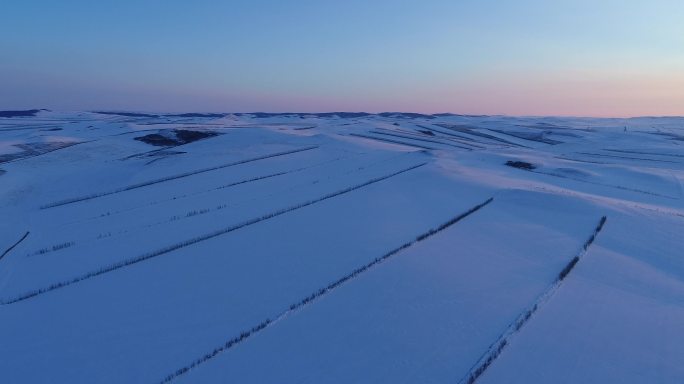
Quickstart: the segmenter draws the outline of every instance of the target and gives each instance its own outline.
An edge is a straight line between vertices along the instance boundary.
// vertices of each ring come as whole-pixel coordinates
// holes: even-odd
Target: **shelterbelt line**
[[[239,334],[231,338],[221,345],[190,363],[165,377],[160,384],[166,384],[172,381],[211,359],[243,342],[248,338],[265,329],[294,312],[302,309],[321,297],[329,293],[335,289],[384,262],[408,248],[433,236],[459,222],[492,202],[494,198],[489,199],[456,216],[448,221],[435,228],[432,228],[417,236],[412,240],[374,259],[368,263],[348,273],[336,280],[289,306],[290,307],[272,319],[266,319],[249,329],[243,331]]]

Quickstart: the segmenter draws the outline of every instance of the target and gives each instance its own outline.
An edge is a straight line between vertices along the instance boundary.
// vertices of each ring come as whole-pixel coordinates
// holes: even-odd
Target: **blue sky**
[[[401,111],[541,115],[628,116],[633,115],[684,115],[684,2],[667,0],[645,1],[616,0],[420,1],[277,1],[273,0],[231,1],[12,1],[0,13],[0,109],[41,107],[59,109],[120,109],[150,111]]]

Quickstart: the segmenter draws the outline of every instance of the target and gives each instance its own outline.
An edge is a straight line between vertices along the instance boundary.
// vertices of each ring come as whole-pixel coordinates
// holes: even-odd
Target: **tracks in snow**
[[[459,382],[459,384],[473,384],[488,368],[499,356],[508,344],[508,340],[518,332],[544,304],[550,300],[565,279],[588,250],[593,243],[607,221],[607,217],[603,216],[594,230],[592,234],[585,242],[582,248],[578,254],[572,258],[560,272],[558,276],[551,286],[535,301],[533,305],[525,309],[489,347],[486,352],[482,355],[469,371]]]
[[[168,383],[181,376],[197,366],[210,360],[247,339],[257,333],[265,329],[290,314],[303,308],[319,298],[358,276],[415,244],[425,240],[434,235],[448,228],[484,207],[493,201],[493,197],[471,208],[465,212],[458,215],[446,222],[419,235],[414,239],[392,250],[364,265],[354,270],[333,282],[297,302],[292,304],[288,309],[281,313],[273,319],[266,319],[248,330],[243,331],[238,335],[230,339],[220,346],[184,367],[181,368],[170,374],[161,381],[162,384]]]
[[[162,248],[137,257],[115,263],[95,271],[92,271],[66,281],[58,282],[46,287],[37,289],[6,300],[0,301],[0,304],[6,305],[18,302],[61,288],[110,272],[167,254],[173,251],[211,239],[249,226],[332,198],[337,197],[362,188],[396,176],[411,171],[427,164],[428,163],[421,163],[383,176],[377,177],[360,184],[355,185],[338,191],[327,194],[321,197],[278,210],[268,214],[234,225]]]

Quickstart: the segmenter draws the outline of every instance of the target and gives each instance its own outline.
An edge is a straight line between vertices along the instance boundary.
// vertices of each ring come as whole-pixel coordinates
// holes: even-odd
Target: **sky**
[[[120,110],[162,112],[243,112],[404,111],[430,113],[603,116],[684,115],[684,0],[421,0],[309,0],[139,1],[0,0],[0,110],[39,108],[63,110]]]

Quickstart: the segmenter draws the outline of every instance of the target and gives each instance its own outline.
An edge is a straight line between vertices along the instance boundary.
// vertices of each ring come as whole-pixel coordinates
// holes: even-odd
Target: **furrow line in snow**
[[[91,141],[86,141],[70,143],[63,143],[62,142],[63,146],[57,146],[44,151],[35,151],[29,150],[24,152],[12,154],[4,155],[0,156],[0,163],[5,164],[13,163],[29,159],[48,154],[54,152],[81,144],[89,143],[95,140],[89,140]]]
[[[654,192],[638,189],[625,187],[623,186],[603,183],[590,181],[568,176],[556,174],[551,172],[547,172],[535,170],[524,170],[526,171],[539,174],[552,176],[589,184],[598,185],[622,190],[644,194],[648,195],[661,197],[671,199],[678,199],[675,197],[661,194]]]
[[[484,144],[485,143],[475,141],[473,138],[467,137],[461,135],[457,135],[453,133],[440,130],[436,129],[434,125],[429,127],[424,125],[415,125],[421,128],[435,132],[449,137],[461,143],[475,146],[475,144],[471,144],[476,142],[480,144]],[[484,149],[487,147],[479,145],[479,149]]]
[[[216,207],[191,210],[182,215],[175,215],[159,221],[142,226],[127,227],[126,229],[120,230],[113,235],[110,231],[101,233],[94,239],[97,240],[117,236],[140,230],[144,228],[148,228],[208,213],[227,208],[227,203]],[[293,170],[264,175],[245,179],[203,191],[176,197],[163,201],[170,201],[196,195],[213,192],[218,190],[225,189],[240,185],[267,179],[298,171],[305,168],[301,168]],[[67,241],[61,241],[56,244],[41,248],[26,255],[31,257],[68,249],[77,244],[72,240]],[[112,216],[110,212],[103,214],[89,220]],[[148,205],[156,205],[156,202]]]
[[[642,154],[658,156],[682,157],[684,157],[684,155],[680,154],[660,153],[658,153],[639,151],[622,150],[616,149],[602,149],[605,151],[633,154]]]
[[[386,132],[382,132],[378,130],[374,130],[369,132],[375,134],[388,136],[400,138],[408,140],[422,141],[425,142],[435,143],[439,144],[472,151],[472,148],[467,147],[450,143],[445,143],[441,141],[424,138],[416,137],[412,137],[408,135],[403,135],[395,133]]]
[[[429,150],[434,150],[435,148],[428,147],[416,144],[403,142],[401,141],[382,138],[375,137],[366,135],[353,133],[349,133],[349,136],[359,137],[393,144],[403,145],[405,146],[417,148]]]
[[[529,148],[520,144],[514,143],[499,137],[492,135],[480,132],[470,127],[456,124],[435,124],[436,126],[468,135],[475,136],[503,143],[509,145],[517,147],[522,147]],[[481,144],[487,144],[479,141],[475,141]],[[477,129],[482,129],[478,127]]]
[[[682,163],[678,161],[659,159],[642,158],[634,157],[623,156],[604,154],[597,153],[581,152],[577,152],[577,154],[587,155],[592,156],[612,158],[620,159],[637,160],[641,160],[648,161],[665,163],[682,164]]]
[[[512,137],[523,140],[541,143],[545,144],[552,145],[562,144],[563,142],[556,140],[548,139],[543,137],[541,134],[539,138],[528,137],[524,137],[526,136],[521,134],[516,134],[515,132],[511,132],[499,129],[494,129],[490,128],[489,131],[495,132]]]
[[[607,165],[617,165],[617,163],[611,163],[594,161],[578,159],[568,158],[570,157],[558,156],[553,156],[558,159],[584,163],[596,164]]]
[[[679,198],[674,196],[665,195],[654,192],[632,188],[625,187],[623,186],[603,183],[580,179],[580,178],[571,177],[564,175],[560,175],[555,173],[542,171],[534,169],[529,169],[517,167],[513,167],[524,171],[538,174],[551,176],[575,181],[584,183],[618,189],[633,192],[654,196],[670,199],[676,200]],[[568,160],[574,160],[572,159],[565,159]]]
[[[197,237],[190,239],[129,259],[118,262],[102,268],[65,281],[55,283],[49,286],[25,293],[13,298],[0,301],[0,304],[5,305],[12,304],[18,302],[61,288],[110,272],[170,253],[170,252],[214,238],[249,226],[326,200],[331,199],[393,177],[410,171],[426,165],[428,163],[421,163],[400,170],[384,176],[374,178],[363,183],[359,184],[334,192],[328,194],[321,197],[278,210],[268,214]]]
[[[65,205],[97,198],[122,192],[128,191],[161,183],[221,169],[252,162],[296,153],[316,149],[320,146],[310,146],[293,150],[280,152],[232,162],[225,164],[187,172],[162,178],[134,184],[107,192],[98,193],[59,201],[47,204],[40,207],[42,209],[46,209]]]
[[[471,146],[469,147],[480,149],[486,149],[487,147],[480,145],[474,143],[476,142],[472,139],[439,130],[434,128],[434,126],[429,127],[422,125],[416,125],[416,126],[424,129],[431,132],[441,134],[435,136],[442,139],[447,140],[461,144]]]
[[[0,254],[0,260],[6,256],[9,252],[17,246],[28,237],[29,233],[29,231],[27,231],[20,239],[3,252],[1,256]]]
[[[66,223],[67,224],[73,224],[93,220],[97,220],[104,217],[108,217],[131,211],[148,208],[152,206],[163,204],[204,194],[211,193],[234,186],[235,185],[246,184],[242,181],[238,182],[195,192],[186,193],[182,195],[176,195],[169,198],[154,201],[141,205],[121,209],[114,211],[108,211],[95,216],[93,216]],[[325,165],[326,164],[345,159],[345,157],[340,157],[307,166],[291,170],[284,171],[283,175],[298,172]],[[264,179],[269,177],[257,177],[254,179]],[[279,176],[278,174],[274,174],[271,176]],[[258,181],[256,180],[250,180],[248,182]]]
[[[508,344],[510,338],[520,331],[522,328],[531,318],[556,292],[564,281],[580,260],[587,252],[589,248],[594,242],[596,238],[603,228],[607,220],[607,216],[603,216],[591,235],[585,242],[577,255],[573,257],[559,273],[556,279],[531,306],[525,309],[507,328],[477,361],[459,382],[459,384],[473,384],[489,367],[500,355],[504,349]]]
[[[267,319],[247,330],[243,331],[238,335],[230,339],[220,346],[184,367],[179,369],[165,377],[160,383],[164,384],[168,383],[191,370],[215,357],[242,342],[246,339],[261,331],[292,313],[301,309],[319,298],[358,276],[415,244],[425,240],[438,233],[448,228],[484,207],[493,201],[492,197],[462,213],[437,227],[429,230],[419,235],[414,239],[392,250],[364,265],[348,273],[342,277],[295,303],[289,306],[289,308],[278,315],[273,319]]]

